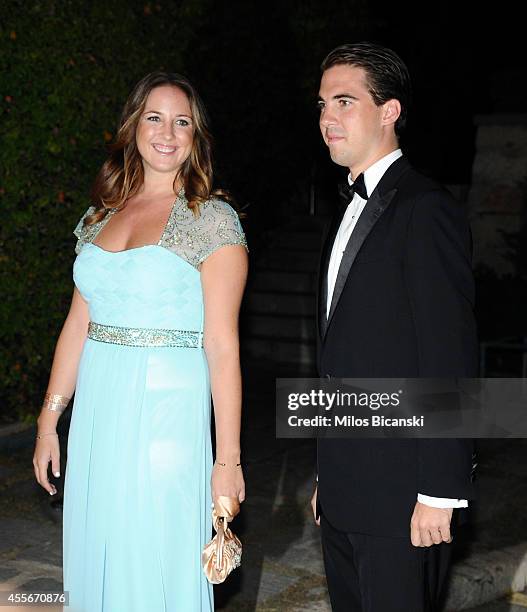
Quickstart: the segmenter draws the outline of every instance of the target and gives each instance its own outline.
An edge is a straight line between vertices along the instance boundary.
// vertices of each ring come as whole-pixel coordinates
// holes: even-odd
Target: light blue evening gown
[[[65,482],[63,522],[64,590],[69,591],[70,605],[64,609],[79,612],[207,612],[213,611],[213,593],[201,567],[201,550],[211,536],[211,495],[210,386],[206,358],[202,347],[152,346],[152,331],[146,346],[129,346],[130,334],[120,328],[191,331],[198,338],[203,330],[203,301],[199,267],[208,255],[227,244],[247,244],[236,214],[228,204],[218,199],[204,203],[196,220],[182,192],[178,196],[159,243],[118,252],[107,251],[92,243],[113,212],[95,225],[83,227],[83,217],[74,231],[78,239],[73,273],[75,284],[89,306],[90,320],[113,330],[112,340],[87,338],[81,356],[69,435]]]

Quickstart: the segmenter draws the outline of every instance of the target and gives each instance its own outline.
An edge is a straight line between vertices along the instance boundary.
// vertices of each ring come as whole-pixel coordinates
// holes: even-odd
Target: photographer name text
[[[398,418],[392,418],[379,415],[373,415],[370,417],[358,417],[351,415],[337,416],[339,415],[327,416],[318,415],[310,418],[291,415],[288,418],[288,425],[292,427],[320,427],[324,428],[335,427],[357,427],[424,427],[424,415],[410,417]]]

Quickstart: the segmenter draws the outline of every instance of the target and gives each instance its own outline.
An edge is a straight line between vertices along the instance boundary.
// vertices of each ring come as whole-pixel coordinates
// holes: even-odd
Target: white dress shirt
[[[335,238],[328,267],[327,280],[328,289],[327,293],[326,316],[329,317],[332,299],[339,268],[348,242],[367,201],[355,193],[346,210]],[[386,171],[392,163],[402,156],[402,151],[398,148],[376,162],[363,172],[367,195],[370,196]],[[468,501],[462,499],[440,498],[418,494],[417,499],[420,503],[437,508],[451,508],[468,507]],[[354,185],[350,173],[348,179],[349,184]]]

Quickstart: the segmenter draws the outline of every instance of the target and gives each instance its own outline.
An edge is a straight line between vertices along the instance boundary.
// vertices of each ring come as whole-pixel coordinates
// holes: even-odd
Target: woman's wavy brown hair
[[[177,180],[181,180],[189,206],[197,215],[199,211],[199,206],[212,196],[220,196],[230,201],[228,193],[220,189],[213,190],[212,139],[208,126],[208,117],[204,104],[196,90],[187,78],[179,74],[156,71],[147,75],[138,82],[131,93],[123,109],[115,142],[109,146],[110,155],[101,168],[96,178],[91,192],[92,202],[96,209],[94,213],[85,218],[86,225],[90,225],[104,218],[109,209],[124,206],[127,200],[134,196],[142,186],[144,179],[142,159],[136,144],[136,130],[150,92],[157,87],[168,85],[179,88],[188,96],[193,122],[193,141],[190,155],[182,165],[174,182],[174,191]]]

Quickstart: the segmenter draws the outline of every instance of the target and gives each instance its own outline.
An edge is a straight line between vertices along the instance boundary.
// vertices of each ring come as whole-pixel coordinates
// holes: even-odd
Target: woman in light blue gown
[[[56,422],[75,391],[68,443],[63,516],[64,590],[69,592],[69,608],[74,612],[211,612],[214,598],[201,566],[201,551],[211,536],[211,502],[221,494],[244,500],[244,483],[240,462],[241,387],[238,342],[238,314],[247,272],[246,241],[237,216],[220,192],[212,190],[211,144],[203,105],[193,86],[180,75],[157,72],[146,76],[136,86],[125,105],[116,141],[93,186],[92,203],[75,228],[77,257],[73,269],[75,286],[71,307],[58,340],[45,400],[38,421],[38,433],[33,464],[38,482],[52,495],[57,491],[48,478],[49,462],[54,475],[60,470]],[[216,430],[216,460],[213,466],[210,435],[211,391],[214,402]]]

